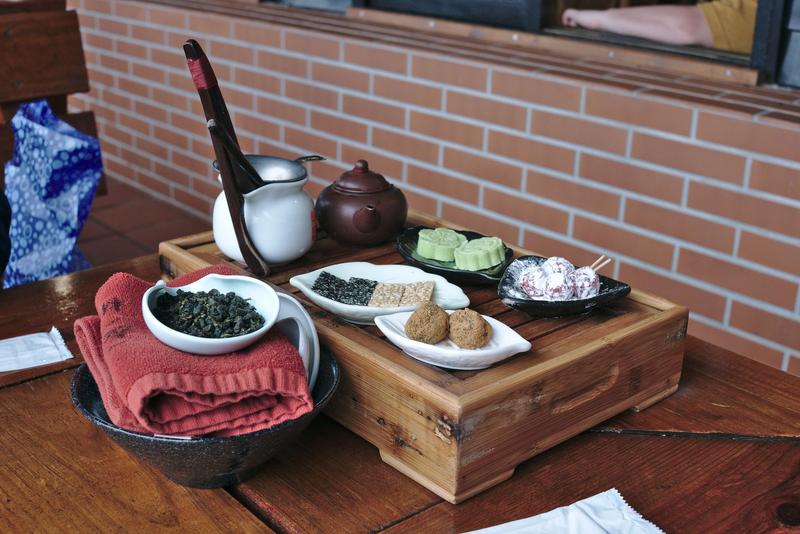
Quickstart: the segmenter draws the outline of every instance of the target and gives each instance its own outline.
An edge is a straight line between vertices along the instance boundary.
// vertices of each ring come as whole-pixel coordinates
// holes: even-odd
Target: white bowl
[[[375,323],[388,339],[410,356],[428,364],[455,370],[474,370],[483,369],[516,354],[530,350],[532,345],[507,325],[491,317],[483,316],[492,328],[492,337],[485,346],[479,349],[462,349],[448,339],[434,345],[410,339],[406,336],[404,326],[413,312],[402,312],[375,318]]]
[[[244,276],[209,274],[189,285],[167,287],[163,281],[159,281],[145,292],[142,298],[142,312],[146,324],[155,337],[167,345],[185,352],[202,355],[210,355],[230,353],[244,348],[261,338],[273,325],[277,325],[297,348],[306,369],[309,388],[313,388],[318,370],[319,352],[319,341],[312,319],[297,300],[287,294],[280,294],[267,284],[255,278]],[[167,326],[156,318],[152,311],[159,295],[166,292],[174,295],[178,289],[191,292],[208,291],[215,288],[222,293],[232,291],[249,302],[264,319],[264,325],[256,331],[244,335],[227,338],[205,338],[182,333]]]
[[[469,299],[461,289],[441,276],[425,272],[418,268],[404,265],[377,265],[366,262],[349,262],[329,266],[304,274],[291,277],[290,284],[299,289],[316,305],[350,322],[358,324],[373,324],[376,317],[404,311],[414,311],[416,305],[396,307],[373,307],[344,304],[321,295],[312,290],[313,285],[320,273],[325,271],[347,281],[352,276],[387,283],[405,283],[433,281],[435,285],[432,300],[444,309],[459,309],[469,306]]]

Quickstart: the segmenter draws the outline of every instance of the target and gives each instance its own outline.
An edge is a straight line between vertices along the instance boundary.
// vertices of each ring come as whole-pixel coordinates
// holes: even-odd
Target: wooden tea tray
[[[457,503],[511,477],[517,465],[551,447],[627,409],[641,410],[677,391],[682,368],[688,309],[635,289],[627,297],[585,315],[554,319],[537,319],[503,305],[492,286],[464,287],[474,310],[501,320],[531,342],[533,349],[482,371],[451,371],[427,365],[405,355],[383,337],[377,327],[351,325],[314,306],[287,282],[292,276],[337,263],[352,261],[392,264],[403,262],[393,242],[367,249],[343,247],[322,236],[303,259],[276,269],[265,279],[302,299],[314,319],[321,341],[333,350],[343,369],[339,390],[325,413],[378,448],[384,461],[450,502]],[[164,277],[173,277],[221,262],[243,268],[222,255],[214,243],[211,231],[161,243],[159,249],[161,269]],[[408,223],[459,228],[453,223],[414,213]],[[516,248],[518,256],[531,252]]]

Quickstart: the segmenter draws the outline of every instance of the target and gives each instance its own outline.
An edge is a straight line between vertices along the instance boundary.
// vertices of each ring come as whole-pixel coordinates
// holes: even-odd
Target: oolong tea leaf
[[[189,292],[178,289],[175,295],[163,292],[157,299],[153,313],[157,319],[169,327],[182,333],[205,338],[228,338],[247,334],[256,331],[264,325],[265,320],[249,302],[233,292],[222,293],[215,289],[209,291]]]

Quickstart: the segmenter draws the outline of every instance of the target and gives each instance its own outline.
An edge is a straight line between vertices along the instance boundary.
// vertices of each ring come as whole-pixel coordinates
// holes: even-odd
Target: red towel
[[[147,328],[141,312],[141,300],[144,293],[152,284],[125,273],[116,273],[97,292],[95,303],[99,316],[89,316],[77,320],[74,327],[78,344],[97,383],[105,407],[112,423],[132,431],[166,435],[189,436],[211,434],[220,436],[241,434],[263,429],[303,415],[313,408],[304,366],[297,350],[277,328],[273,328],[261,340],[239,352],[215,356],[198,356],[176,350],[158,341]],[[215,266],[177,278],[168,285],[186,285],[210,273],[239,274],[227,266]]]

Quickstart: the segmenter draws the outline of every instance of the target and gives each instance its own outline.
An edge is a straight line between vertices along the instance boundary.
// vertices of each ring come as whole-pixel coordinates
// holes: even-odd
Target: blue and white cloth
[[[99,140],[79,131],[57,118],[44,99],[22,105],[12,120],[14,135],[14,158],[5,164],[5,194],[11,206],[12,219],[10,227],[11,255],[3,277],[4,288],[65,274],[88,267],[88,263],[76,246],[77,239],[86,219],[102,173],[102,163]]]

